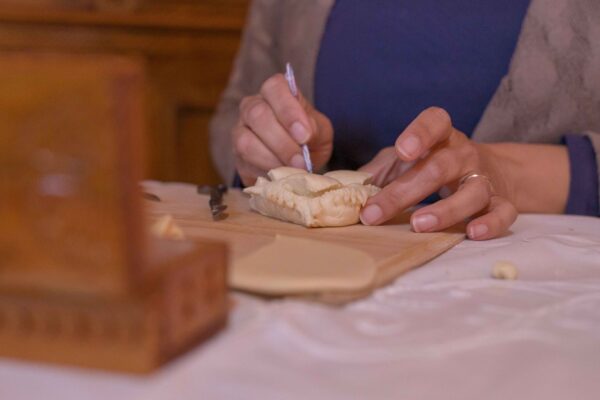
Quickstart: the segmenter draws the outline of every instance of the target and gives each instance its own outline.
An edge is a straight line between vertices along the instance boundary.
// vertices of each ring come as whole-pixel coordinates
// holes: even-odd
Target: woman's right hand
[[[281,166],[290,166],[298,168],[306,168],[302,155],[301,144],[308,144],[314,169],[318,170],[327,163],[331,155],[333,144],[333,129],[329,119],[309,104],[300,93],[298,99],[292,95],[285,78],[282,74],[277,74],[265,81],[262,86],[259,94],[243,98],[240,104],[240,117],[232,131],[234,152],[237,172],[246,186],[252,185],[258,176],[264,176],[269,170]]]

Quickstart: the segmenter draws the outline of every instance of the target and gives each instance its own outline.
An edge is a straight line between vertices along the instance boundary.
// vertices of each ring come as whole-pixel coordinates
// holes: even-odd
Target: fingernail
[[[291,132],[290,132],[292,136],[299,144],[303,144],[308,140],[309,136],[308,130],[306,129],[304,125],[299,122],[295,122],[291,127]]]
[[[476,239],[482,237],[487,234],[489,229],[488,229],[487,225],[483,224],[480,224],[469,227],[468,232],[468,237],[472,239]]]
[[[428,231],[436,227],[439,223],[438,219],[435,215],[429,214],[425,214],[423,215],[419,215],[412,218],[412,225],[415,232],[419,233]]]
[[[301,169],[305,169],[305,162],[303,156],[299,154],[295,154],[291,159],[290,161],[290,165],[293,167]]]
[[[383,214],[382,209],[377,205],[370,205],[365,208],[361,211],[360,218],[361,222],[365,225],[372,225],[378,222],[382,218]]]
[[[421,143],[419,138],[413,135],[410,135],[404,138],[401,138],[397,147],[399,152],[406,157],[410,158],[416,155],[420,149]]]

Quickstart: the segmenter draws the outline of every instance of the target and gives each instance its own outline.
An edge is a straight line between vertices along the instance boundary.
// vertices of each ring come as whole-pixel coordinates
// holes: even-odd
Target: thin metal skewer
[[[298,98],[298,91],[296,83],[293,69],[289,61],[286,65],[286,70],[285,77],[288,83],[291,92],[294,97]],[[302,144],[302,150],[303,156],[308,173],[313,173],[313,168],[308,147],[306,144]]]

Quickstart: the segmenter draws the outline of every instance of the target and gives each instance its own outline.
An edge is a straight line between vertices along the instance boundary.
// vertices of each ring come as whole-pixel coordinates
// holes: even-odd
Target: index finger
[[[288,86],[287,79],[281,74],[276,74],[264,82],[260,93],[272,109],[277,119],[280,123],[290,134],[298,144],[305,144],[310,140],[313,133],[311,127],[308,116],[299,99],[293,96]]]
[[[451,119],[449,115],[444,109],[437,107],[430,107],[419,114],[400,135],[395,144],[396,151],[399,157],[405,161],[413,161],[423,156],[435,145],[448,139],[453,129]]]

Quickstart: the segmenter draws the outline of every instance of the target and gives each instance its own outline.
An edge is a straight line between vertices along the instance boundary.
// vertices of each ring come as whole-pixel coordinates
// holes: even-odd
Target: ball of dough
[[[492,275],[495,279],[512,280],[516,280],[518,277],[518,270],[516,266],[509,262],[503,261],[498,261],[494,266],[492,271]]]

